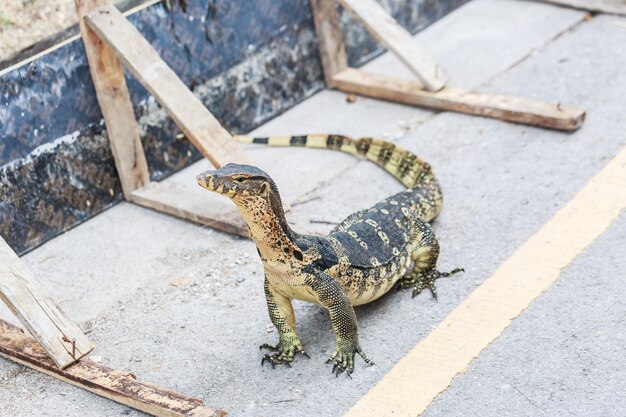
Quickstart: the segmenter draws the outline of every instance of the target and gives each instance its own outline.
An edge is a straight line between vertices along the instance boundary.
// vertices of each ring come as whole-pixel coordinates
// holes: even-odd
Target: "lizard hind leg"
[[[457,268],[449,272],[441,272],[433,268],[425,271],[414,271],[401,278],[399,287],[400,289],[413,288],[412,297],[414,298],[422,292],[424,288],[428,288],[436,301],[437,299],[437,289],[435,285],[436,280],[443,277],[449,277],[460,272],[464,272],[463,268]]]
[[[439,252],[439,245],[433,233],[422,233],[420,242],[412,253],[411,257],[414,263],[413,271],[401,278],[399,282],[399,289],[413,288],[412,296],[413,298],[420,294],[425,288],[429,289],[433,297],[437,301],[437,290],[435,284],[436,280],[443,277],[449,277],[459,272],[463,272],[463,268],[457,268],[449,272],[441,272],[436,269],[436,265]]]

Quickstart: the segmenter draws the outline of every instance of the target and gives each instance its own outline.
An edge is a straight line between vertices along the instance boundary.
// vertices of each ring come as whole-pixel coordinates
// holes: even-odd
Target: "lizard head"
[[[255,166],[230,163],[217,170],[206,171],[196,177],[200,186],[211,191],[222,194],[237,202],[247,198],[254,197],[266,199],[269,195],[276,187],[273,181],[269,175]]]
[[[284,211],[278,190],[274,182],[268,174],[254,166],[230,163],[217,170],[207,171],[197,176],[197,180],[200,186],[211,191],[227,196],[237,205],[251,228],[255,240],[265,235],[267,231],[260,231],[255,238],[255,224],[259,222],[267,224],[269,220],[273,219],[283,232],[285,236],[291,236],[292,233],[286,221]],[[259,217],[264,219],[259,221]]]

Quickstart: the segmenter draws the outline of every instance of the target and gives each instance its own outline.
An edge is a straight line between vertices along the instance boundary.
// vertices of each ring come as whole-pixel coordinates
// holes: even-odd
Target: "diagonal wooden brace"
[[[238,145],[210,112],[165,63],[154,49],[139,32],[109,0],[76,0],[77,11],[86,52],[94,85],[107,128],[108,136],[125,197],[128,201],[162,212],[230,233],[247,236],[247,230],[235,208],[203,193],[198,193],[170,184],[151,182],[145,155],[141,142],[139,130],[125,80],[122,64],[133,74],[167,111],[185,135],[216,168],[230,162],[247,163],[248,159]]]
[[[392,53],[412,72],[428,91],[438,91],[445,87],[448,78],[443,71],[427,54],[422,48],[417,45],[411,34],[400,25],[374,0],[339,0],[343,7],[350,12],[363,23],[369,32],[373,36]]]
[[[228,132],[220,124],[210,112],[169,67],[141,34],[122,14],[117,8],[107,1],[85,16],[86,23],[115,54],[129,70],[169,113],[186,136],[214,166],[219,167],[229,162],[246,162],[247,158]]]

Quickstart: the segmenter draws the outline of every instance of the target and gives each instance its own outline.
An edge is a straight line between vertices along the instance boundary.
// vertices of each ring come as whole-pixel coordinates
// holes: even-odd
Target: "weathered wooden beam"
[[[171,184],[151,183],[144,153],[139,136],[139,131],[126,85],[120,60],[169,113],[187,137],[214,166],[219,167],[229,162],[245,163],[249,160],[230,135],[161,58],[148,42],[108,0],[76,0],[77,7],[93,79],[107,126],[119,173],[122,180],[126,199],[146,207],[231,233],[247,236],[247,228],[234,208],[216,199],[213,204]]]
[[[327,86],[332,88],[335,75],[347,68],[347,57],[343,34],[341,29],[338,11],[335,0],[311,0],[311,3],[319,46],[320,54],[324,71],[324,75]]]
[[[342,91],[395,102],[441,110],[452,111],[481,116],[541,127],[569,131],[576,130],[581,126],[585,118],[585,111],[579,108],[557,104],[553,104],[504,96],[479,93],[458,89],[447,88],[437,92],[430,92],[423,90],[419,84],[385,76],[370,74],[354,68],[349,68],[335,76],[335,86]]]
[[[85,17],[85,21],[104,43],[112,49],[129,70],[168,112],[184,133],[198,149],[216,168],[230,162],[246,163],[248,159],[238,145],[233,141],[231,136],[220,124],[211,113],[168,66],[140,33],[121,13],[115,6],[107,2]]]
[[[380,42],[413,72],[427,90],[432,91],[439,91],[446,85],[447,77],[439,67],[416,43],[415,39],[401,26],[374,0],[340,0],[341,4],[361,21],[372,35]]]
[[[198,194],[167,182],[154,182],[133,192],[131,199],[136,204],[219,230],[244,237],[249,237],[248,229],[239,212],[230,200],[206,192],[198,187]]]
[[[222,417],[226,415],[224,411],[205,406],[201,400],[163,388],[151,384],[138,382],[135,376],[128,372],[114,370],[92,361],[85,359],[63,370],[57,368],[39,344],[33,339],[25,335],[20,328],[16,327],[0,319],[0,356],[21,364],[104,397],[155,416],[172,417]]]
[[[98,37],[85,23],[84,17],[98,8],[107,4],[109,0],[76,0],[76,4],[80,28],[98,101],[106,124],[109,141],[124,194],[128,201],[132,192],[150,182],[150,175],[144,151],[141,142],[139,129],[124,76],[123,69],[113,50],[101,41]]]
[[[550,3],[582,10],[587,11],[611,14],[620,15],[626,15],[626,0],[538,0],[546,3]]]
[[[90,352],[94,345],[84,334],[77,325],[70,321],[45,292],[31,271],[27,269],[18,257],[0,236],[0,297],[41,346],[40,350],[44,356],[49,354],[51,367],[65,368]]]

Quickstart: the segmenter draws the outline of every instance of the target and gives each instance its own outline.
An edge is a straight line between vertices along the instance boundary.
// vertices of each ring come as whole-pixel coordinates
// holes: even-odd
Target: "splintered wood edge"
[[[174,184],[166,182],[153,182],[148,185],[134,191],[131,196],[131,201],[141,206],[178,217],[201,225],[206,226],[231,234],[248,238],[250,237],[247,227],[236,207],[227,199],[217,199],[194,193]]]
[[[25,335],[21,329],[3,320],[0,320],[0,356],[51,376],[109,399],[155,416],[172,417],[222,417],[227,415],[224,411],[203,405],[202,400],[195,398],[147,383],[138,382],[135,376],[131,373],[112,369],[95,362],[84,359],[63,370],[57,368],[54,363],[47,355],[44,349],[33,339]]]
[[[558,130],[569,131],[577,130],[583,124],[586,114],[585,110],[577,107],[535,101],[514,97],[481,93],[458,89],[446,88],[437,92],[424,91],[420,84],[385,76],[372,74],[353,68],[349,68],[334,76],[334,83],[337,89],[341,91],[404,104],[463,113]]]
[[[73,363],[90,352],[94,345],[74,322],[68,319],[49,296],[34,275],[0,236],[0,298],[9,308],[16,317],[38,342],[57,367],[63,368]]]

